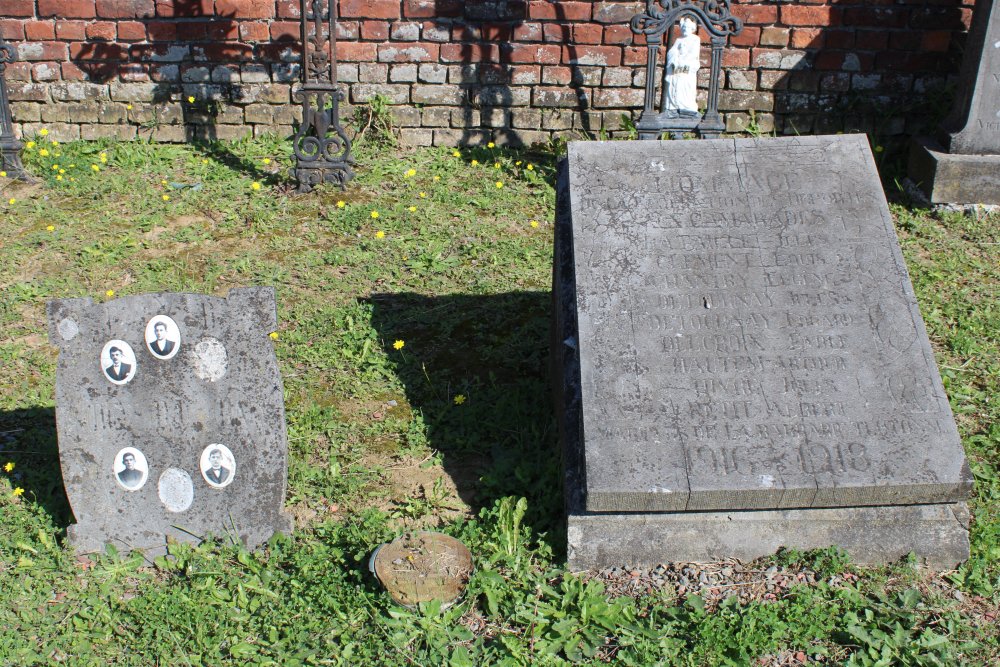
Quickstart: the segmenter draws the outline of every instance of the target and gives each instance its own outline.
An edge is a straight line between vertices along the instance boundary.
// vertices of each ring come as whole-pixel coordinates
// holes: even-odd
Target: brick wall
[[[21,133],[31,135],[44,125],[58,139],[150,136],[157,141],[181,141],[194,136],[233,138],[249,133],[290,133],[298,115],[290,93],[299,75],[299,0],[0,0],[0,30],[20,55],[7,74],[15,120]],[[643,100],[645,45],[627,26],[643,3],[529,0],[340,0],[339,77],[349,92],[344,114],[379,93],[392,100],[396,122],[406,143],[445,145],[486,141],[528,143],[580,132],[615,135],[623,131],[623,114],[637,115]],[[802,134],[858,130],[893,136],[917,132],[947,106],[946,86],[956,78],[974,0],[734,0],[733,9],[746,25],[724,53],[725,80],[720,102],[730,132],[748,129]]]

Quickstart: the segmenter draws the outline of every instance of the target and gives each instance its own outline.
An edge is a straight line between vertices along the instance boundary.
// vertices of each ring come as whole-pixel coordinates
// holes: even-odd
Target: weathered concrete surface
[[[764,511],[694,512],[629,514],[570,514],[568,518],[568,566],[574,570],[599,569],[615,566],[648,567],[667,562],[711,562],[729,558],[748,560],[772,554],[782,546],[804,550],[838,545],[846,550],[857,564],[891,563],[913,552],[926,566],[944,570],[953,569],[969,556],[968,511],[964,503],[954,504]]]
[[[236,536],[253,549],[277,531],[290,532],[293,522],[282,510],[287,482],[287,453],[282,384],[269,333],[277,327],[273,288],[232,289],[226,299],[202,295],[162,293],[125,297],[97,305],[90,299],[55,300],[48,303],[50,341],[59,348],[56,387],[56,413],[62,475],[77,523],[69,528],[69,538],[79,552],[98,551],[111,542],[121,549],[142,549],[152,556],[163,551],[167,538],[194,542],[207,533]],[[125,348],[127,373],[110,374],[109,348]],[[136,472],[126,471],[122,458],[131,453]],[[156,322],[163,322],[164,340],[156,343]],[[212,473],[210,458],[220,463]],[[210,456],[217,448],[223,455]]]
[[[928,138],[917,138],[912,141],[909,162],[909,176],[923,191],[933,204],[979,204],[1000,205],[1000,155],[947,153],[939,144]]]
[[[555,359],[562,367],[563,433],[584,443],[577,479],[566,492],[581,495],[586,512],[659,512],[930,504],[965,500],[971,489],[971,477],[916,304],[866,139],[860,135],[749,140],[571,143],[567,172],[559,191],[555,288],[557,321]],[[578,395],[571,369],[579,364]]]

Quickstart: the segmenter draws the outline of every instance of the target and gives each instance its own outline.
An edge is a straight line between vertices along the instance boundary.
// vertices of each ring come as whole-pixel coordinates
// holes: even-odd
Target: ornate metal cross
[[[354,175],[352,170],[351,143],[339,122],[339,104],[344,98],[344,92],[337,87],[336,37],[336,0],[300,0],[301,14],[301,31],[303,47],[302,84],[293,94],[302,104],[302,121],[293,141],[293,149],[296,160],[295,175],[299,183],[298,192],[307,192],[322,182],[334,183],[343,188]]]
[[[669,132],[674,139],[686,132],[696,131],[700,137],[707,138],[717,137],[725,128],[718,106],[721,71],[722,50],[729,35],[738,35],[743,29],[742,21],[730,13],[730,0],[646,0],[646,11],[633,17],[631,21],[631,31],[646,35],[648,51],[647,58],[644,108],[637,126],[640,139],[658,139],[663,132]],[[664,42],[664,38],[678,21],[685,17],[692,19],[711,36],[711,65],[706,112],[699,118],[673,118],[661,108],[659,112],[655,109],[655,91],[658,78],[656,74],[658,49]]]
[[[0,162],[0,170],[6,172],[9,178],[30,181],[30,177],[24,170],[20,155],[23,144],[15,138],[12,117],[5,78],[6,64],[16,61],[16,53],[13,47],[7,44],[0,34],[0,154],[2,158]]]

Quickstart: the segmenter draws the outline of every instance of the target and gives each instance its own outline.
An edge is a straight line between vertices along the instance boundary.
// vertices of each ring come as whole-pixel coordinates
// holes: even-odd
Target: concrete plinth
[[[1000,205],[1000,155],[948,154],[937,142],[928,138],[915,138],[911,147],[909,166],[910,177],[934,204],[979,204]]]

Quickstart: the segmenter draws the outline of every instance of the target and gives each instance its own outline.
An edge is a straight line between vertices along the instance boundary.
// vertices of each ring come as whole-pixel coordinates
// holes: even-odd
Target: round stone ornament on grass
[[[473,569],[471,553],[462,542],[454,538],[437,532],[423,531],[405,534],[389,543],[379,546],[372,555],[368,567],[386,589],[394,601],[408,607],[433,600],[440,600],[447,606],[459,599],[464,591]]]

